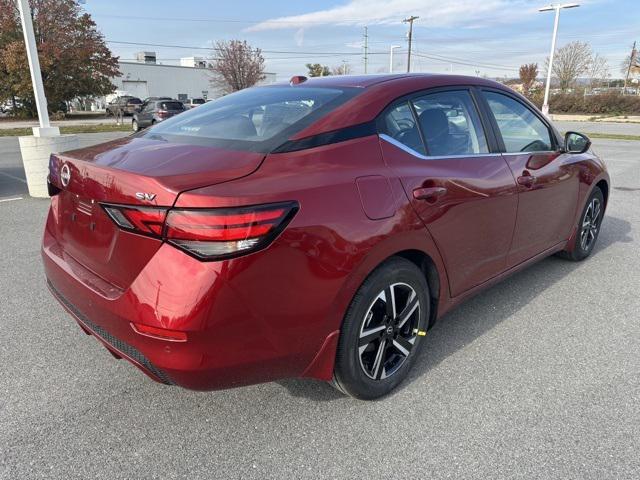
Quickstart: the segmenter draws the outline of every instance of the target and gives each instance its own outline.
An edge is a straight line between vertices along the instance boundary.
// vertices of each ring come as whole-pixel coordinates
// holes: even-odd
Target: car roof
[[[380,74],[358,75],[334,75],[322,77],[308,77],[307,80],[296,85],[296,87],[349,87],[366,88],[383,83],[393,83],[404,82],[408,79],[422,80],[426,83],[431,83],[446,84],[448,80],[453,84],[460,84],[463,79],[463,83],[472,85],[489,83],[494,84],[498,83],[479,77],[447,74],[427,73],[400,73],[398,74]],[[278,82],[271,85],[289,85],[289,81],[284,82]]]

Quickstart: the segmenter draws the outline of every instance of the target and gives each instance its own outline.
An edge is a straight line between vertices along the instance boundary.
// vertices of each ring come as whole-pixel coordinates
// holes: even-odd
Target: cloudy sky
[[[542,66],[549,50],[553,20],[552,12],[538,13],[537,9],[545,4],[544,0],[313,0],[293,2],[288,0],[246,1],[179,0],[86,0],[85,8],[94,18],[115,54],[123,59],[133,59],[136,51],[155,50],[160,62],[170,64],[186,56],[212,56],[210,47],[215,40],[244,39],[263,50],[268,71],[275,72],[280,79],[305,72],[304,63],[322,63],[331,67],[349,63],[356,74],[364,71],[362,46],[364,27],[368,27],[369,73],[388,71],[390,45],[401,46],[395,52],[395,70],[401,71],[406,68],[407,26],[401,21],[412,14],[420,17],[415,23],[412,71],[449,72],[495,76],[516,76],[521,63],[537,62]],[[640,41],[640,2],[636,0],[582,0],[579,8],[565,10],[561,12],[558,46],[576,40],[589,41],[594,51],[606,57],[612,77],[620,77],[620,64],[636,39]]]

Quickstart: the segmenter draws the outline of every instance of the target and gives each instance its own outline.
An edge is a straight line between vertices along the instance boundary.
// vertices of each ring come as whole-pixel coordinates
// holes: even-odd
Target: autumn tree
[[[253,86],[265,78],[264,71],[264,58],[259,48],[253,49],[246,41],[234,40],[229,41],[217,41],[214,48],[215,53],[211,69],[213,74],[212,83],[222,89],[225,93],[229,93]]]
[[[523,93],[525,96],[529,96],[531,92],[533,86],[537,78],[538,74],[538,63],[522,64],[519,70],[519,78],[522,85]]]
[[[109,80],[119,74],[117,57],[113,57],[90,15],[82,10],[77,0],[30,0],[35,37],[47,101],[50,110],[55,111],[61,102],[68,101],[78,97],[104,95],[112,92],[116,88]],[[27,114],[35,115],[36,111],[29,69],[17,4],[14,0],[0,0],[0,101],[19,99]]]
[[[325,66],[318,63],[313,64],[309,63],[305,65],[308,70],[308,75],[311,77],[315,77],[328,76],[332,74],[328,66]]]
[[[554,58],[552,69],[552,74],[557,78],[561,91],[564,92],[572,86],[579,77],[587,72],[592,62],[593,56],[590,45],[585,42],[575,41],[565,45],[556,51]],[[547,69],[548,67],[548,58],[547,60]]]

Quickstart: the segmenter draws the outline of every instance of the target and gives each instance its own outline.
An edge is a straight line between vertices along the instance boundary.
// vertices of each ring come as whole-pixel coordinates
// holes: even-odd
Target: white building
[[[218,98],[223,93],[211,85],[211,72],[206,68],[207,64],[206,60],[201,57],[188,57],[180,59],[180,65],[167,65],[157,63],[155,52],[138,52],[136,61],[120,61],[118,66],[122,75],[111,80],[116,87],[115,93],[105,97],[107,102],[116,96],[123,95],[131,95],[143,99],[150,96],[167,96],[184,101],[189,98]],[[266,77],[261,83],[263,84],[275,82],[276,77],[275,73],[265,73]]]

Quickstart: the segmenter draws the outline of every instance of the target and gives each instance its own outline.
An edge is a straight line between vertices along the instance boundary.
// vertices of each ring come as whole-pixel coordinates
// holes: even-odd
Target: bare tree
[[[585,42],[575,41],[565,45],[555,53],[552,71],[553,75],[558,79],[560,89],[564,92],[572,86],[579,76],[587,72],[591,64],[593,55],[589,44]],[[548,70],[548,58],[546,64]]]
[[[538,75],[538,63],[522,64],[519,70],[519,78],[522,85],[523,93],[526,97],[530,94],[533,86],[535,82]]]
[[[215,48],[216,53],[211,68],[214,76],[211,82],[223,89],[227,93],[236,91],[253,86],[257,83],[265,78],[264,71],[264,58],[259,48],[253,49],[246,41],[234,40],[229,41],[216,41]]]
[[[594,88],[606,80],[609,76],[609,71],[607,59],[596,53],[593,57],[587,73],[588,73],[589,83],[590,88]]]
[[[348,75],[352,73],[352,69],[351,65],[345,62],[341,64],[343,65],[336,66],[332,68],[332,74],[335,75]]]

